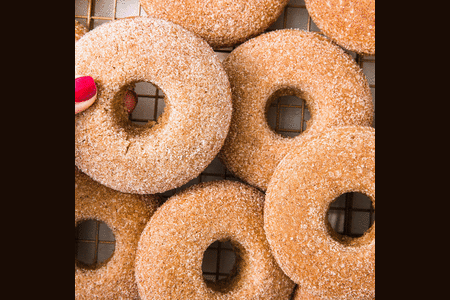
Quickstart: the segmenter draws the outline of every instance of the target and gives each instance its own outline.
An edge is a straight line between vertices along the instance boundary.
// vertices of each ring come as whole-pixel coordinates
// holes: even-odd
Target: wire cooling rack
[[[374,223],[375,212],[369,199],[364,195],[356,193],[350,193],[341,196],[330,207],[328,218],[335,231],[343,235],[354,237],[359,237]],[[113,254],[115,242],[113,233],[103,222],[94,220],[88,220],[75,229],[75,259],[81,263],[93,268],[99,266]],[[103,24],[114,20],[132,16],[146,16],[145,12],[141,7],[138,0],[75,0],[75,19],[85,26],[89,31]],[[269,108],[267,119],[271,128],[278,133],[286,137],[294,137],[302,133],[305,129],[310,116],[304,100],[291,96],[276,99]],[[204,254],[203,269],[205,279],[214,282],[227,278],[230,274],[236,261],[236,257],[230,242],[215,242]],[[136,84],[135,91],[138,95],[139,100],[136,109],[130,117],[131,121],[138,124],[144,124],[150,121],[157,121],[158,117],[165,111],[164,93],[156,87],[149,83],[142,82]],[[267,31],[289,28],[296,28],[308,31],[320,33],[320,29],[315,25],[308,13],[304,0],[291,0],[279,18]],[[201,175],[184,186],[160,195],[164,200],[179,191],[197,183],[223,179],[240,181],[220,163],[217,157]],[[360,65],[368,80],[375,104],[375,56],[366,56],[346,51]],[[235,48],[215,49],[217,55],[223,61],[233,50]]]

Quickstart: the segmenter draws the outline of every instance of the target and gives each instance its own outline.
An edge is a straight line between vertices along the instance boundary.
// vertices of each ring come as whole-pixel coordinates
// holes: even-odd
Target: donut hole
[[[114,254],[115,248],[115,237],[111,229],[103,222],[95,220],[87,220],[79,223],[75,228],[75,259],[76,265],[80,268],[93,270],[98,269],[107,264]]]
[[[152,127],[156,125],[161,123],[163,115],[164,115],[166,108],[165,94],[161,88],[156,85],[152,83],[146,82],[140,81],[142,82],[136,82],[132,85],[136,87],[134,87],[134,91],[138,96],[137,103],[135,108],[133,112],[129,115],[129,120],[133,125],[140,126]]]
[[[238,243],[233,242],[229,240],[224,241],[217,241],[210,245],[204,254],[202,264],[203,278],[208,288],[216,292],[226,294],[233,290],[236,282],[239,281],[240,273],[240,269],[242,266],[242,259],[246,250]]]
[[[368,196],[362,193],[356,192],[349,192],[340,196],[333,201],[328,208],[326,222],[328,232],[333,239],[342,244],[350,246],[355,245],[360,245],[370,241],[369,235],[373,229],[373,225],[375,221],[375,210],[372,199]]]
[[[310,127],[311,114],[308,106],[306,93],[294,88],[283,88],[278,90],[269,97],[266,110],[266,120],[271,130],[284,138],[294,138],[304,132]]]

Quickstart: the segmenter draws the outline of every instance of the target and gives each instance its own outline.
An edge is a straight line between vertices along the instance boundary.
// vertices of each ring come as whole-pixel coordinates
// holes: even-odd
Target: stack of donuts
[[[141,0],[141,4],[148,16],[114,20],[89,31],[76,21],[75,26],[75,75],[92,78],[97,88],[96,100],[86,110],[75,115],[75,227],[87,219],[105,222],[113,232],[116,240],[115,252],[108,261],[93,270],[75,261],[75,299],[193,299],[273,299],[375,299],[375,224],[359,239],[336,234],[326,216],[331,203],[342,194],[357,192],[366,195],[375,207],[375,149],[374,106],[368,82],[362,70],[345,50],[367,55],[375,55],[375,0],[306,0],[306,7],[322,34],[293,29],[264,32],[279,18],[289,0]],[[311,115],[305,131],[295,138],[282,137],[271,129],[267,121],[267,113],[272,101],[289,94],[304,99]],[[133,124],[128,117],[136,103],[126,104],[127,93],[138,82],[150,82],[164,92],[166,108],[157,121],[142,125]],[[226,279],[214,282],[204,280],[202,268],[203,254],[215,241],[230,241],[237,256],[232,274]],[[180,191],[165,201],[160,200],[161,194],[184,186],[200,175],[217,157],[240,182],[225,180],[197,184]],[[213,50],[225,47],[235,47],[223,63]]]

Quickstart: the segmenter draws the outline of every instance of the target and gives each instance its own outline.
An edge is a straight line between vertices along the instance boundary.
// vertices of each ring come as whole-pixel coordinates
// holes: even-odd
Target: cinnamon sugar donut
[[[217,181],[194,186],[170,198],[154,215],[141,236],[137,253],[136,274],[140,295],[143,300],[148,299],[156,300],[177,299],[201,300],[210,299],[234,299],[239,300],[262,299],[287,299],[293,292],[294,284],[281,270],[273,258],[263,230],[263,217],[264,195],[257,190],[241,183],[226,181]],[[208,247],[215,242],[230,240],[237,255],[237,262],[232,276],[223,281],[206,283],[203,278],[202,267],[203,256]]]
[[[319,134],[313,135],[302,141],[297,149],[293,150],[280,164],[274,174],[267,191],[264,214],[265,218],[265,229],[272,252],[283,271],[306,292],[321,299],[373,299],[375,295],[375,224],[361,238],[352,238],[337,234],[332,228],[326,217],[330,204],[341,195],[350,192],[357,192],[367,195],[375,206],[375,130],[369,127],[347,126],[329,129]]]
[[[220,159],[236,176],[265,191],[276,167],[288,152],[305,136],[333,126],[356,125],[371,126],[374,119],[374,107],[368,82],[360,67],[340,48],[321,35],[298,30],[281,30],[262,35],[245,43],[232,52],[224,62],[225,69],[228,74],[232,88],[233,100],[233,115],[230,131],[220,155]],[[304,133],[294,138],[285,138],[277,134],[269,127],[266,117],[266,113],[271,104],[278,96],[295,95],[304,100],[311,114],[311,119]]]
[[[87,33],[87,29],[80,23],[76,20],[75,21],[75,42],[77,42],[83,35]]]
[[[134,267],[136,251],[140,235],[148,221],[157,208],[158,200],[155,196],[140,196],[120,193],[107,188],[95,182],[75,168],[75,227],[87,220],[95,220],[104,222],[112,231],[115,237],[115,250],[113,256],[99,268],[93,269],[76,262],[75,267],[75,299],[139,299],[135,276]]]
[[[242,42],[261,33],[277,20],[283,11],[289,0],[183,0],[165,1],[167,0],[141,0],[140,2],[145,12],[152,17],[168,20],[180,25],[204,38],[212,47],[219,48],[233,46]]]
[[[311,17],[317,26],[330,38],[346,49],[368,55],[375,55],[375,0],[305,0],[307,9]]]
[[[84,36],[76,45],[75,53],[75,73],[93,77],[98,87],[98,100],[89,110],[75,116],[75,163],[81,170],[100,183],[121,192],[141,194],[153,194],[160,193],[179,187],[197,177],[215,157],[222,146],[228,132],[232,110],[231,93],[228,79],[220,61],[210,46],[200,38],[180,26],[167,21],[143,17],[138,17],[114,21],[98,27]],[[152,83],[164,91],[166,103],[165,111],[158,121],[142,126],[131,123],[122,101],[127,86],[143,81]]]
[[[308,293],[303,290],[298,286],[295,291],[293,298],[290,300],[321,300],[321,298],[314,296]]]

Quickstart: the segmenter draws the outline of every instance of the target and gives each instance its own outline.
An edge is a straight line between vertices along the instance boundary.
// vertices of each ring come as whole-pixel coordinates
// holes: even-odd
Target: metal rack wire
[[[353,237],[361,236],[374,222],[375,211],[367,197],[356,194],[350,193],[342,196],[330,206],[329,217],[330,222],[338,233]],[[130,16],[147,16],[137,0],[75,0],[75,19],[91,30],[106,22]],[[305,123],[310,117],[304,100],[290,96],[278,99],[271,104],[268,114],[269,125],[278,133],[284,136],[294,137],[302,133],[305,129]],[[157,120],[164,110],[164,93],[149,83],[138,83],[135,90],[139,98],[138,106],[130,118],[131,122],[140,123]],[[204,275],[206,280],[217,281],[229,276],[234,253],[229,244],[216,242],[207,251],[204,257],[212,257],[210,265],[204,263]],[[266,31],[288,28],[298,28],[308,31],[321,33],[307,12],[304,0],[291,0],[278,20]],[[76,233],[76,259],[82,259],[87,253],[81,253],[83,244],[94,244],[93,257],[86,259],[94,266],[101,264],[99,252],[101,245],[114,245],[113,234],[109,239],[103,240],[99,237],[101,222],[96,222]],[[160,195],[166,199],[182,189],[201,182],[226,179],[239,181],[216,159],[200,176],[181,188]],[[367,77],[375,101],[375,56],[365,56],[346,51],[360,65]],[[223,60],[235,48],[215,49],[218,56]],[[93,233],[90,237],[86,238],[82,230],[87,230]]]

